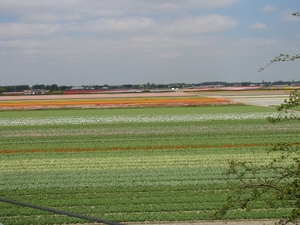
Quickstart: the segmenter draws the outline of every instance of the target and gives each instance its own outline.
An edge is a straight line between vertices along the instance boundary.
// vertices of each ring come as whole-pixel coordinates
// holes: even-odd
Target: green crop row
[[[149,221],[155,221],[164,214],[167,219],[172,221],[171,217],[175,215],[183,220],[184,216],[188,221],[191,217],[194,220],[207,219],[211,219],[212,212],[221,205],[225,198],[226,189],[216,190],[207,190],[201,189],[201,186],[188,186],[180,187],[160,186],[151,188],[145,187],[125,188],[119,187],[114,193],[113,189],[103,188],[68,189],[60,189],[55,193],[53,190],[51,195],[45,189],[45,194],[33,195],[34,192],[26,191],[19,193],[22,191],[16,191],[16,195],[19,200],[25,201],[57,208],[61,210],[68,211],[72,210],[74,212],[92,216],[106,218],[117,221],[141,221],[141,218]],[[282,214],[286,210],[279,207],[271,208],[263,202],[258,202],[253,213],[245,212],[241,214],[236,214],[238,211],[234,209],[230,212],[230,218],[246,218],[250,215],[252,219],[263,218],[273,218]],[[64,217],[59,216],[53,217],[44,212],[38,212],[34,210],[27,210],[9,205],[2,211],[3,219],[10,218],[17,213],[20,219],[33,218],[37,216],[47,218],[54,223],[60,223]],[[32,224],[42,224],[40,219],[36,221],[40,221]],[[8,224],[13,224],[7,219]],[[74,198],[69,198],[71,194]]]
[[[253,106],[236,106],[233,105],[229,106],[217,106],[195,107],[172,107],[150,108],[130,108],[108,109],[81,109],[59,110],[56,109],[52,110],[36,110],[32,111],[28,110],[22,111],[0,111],[0,118],[30,118],[34,116],[35,118],[54,117],[65,117],[92,116],[96,116],[103,115],[101,116],[114,115],[153,115],[176,114],[197,114],[220,113],[240,113],[263,112],[274,112],[274,109],[267,108],[263,107]]]
[[[274,126],[270,128],[270,131],[266,130],[261,131],[257,130],[247,131],[247,126],[243,131],[242,126],[240,126],[241,132],[230,129],[216,132],[214,131],[211,132],[207,131],[201,132],[201,126],[193,125],[194,129],[199,129],[198,133],[186,131],[184,132],[173,132],[153,134],[149,133],[139,134],[134,134],[130,135],[130,130],[125,134],[112,134],[112,133],[104,135],[96,133],[92,135],[84,135],[80,136],[75,133],[75,135],[62,136],[53,136],[44,134],[44,136],[37,137],[31,136],[4,136],[0,137],[1,145],[1,149],[8,150],[46,149],[50,150],[52,149],[87,148],[97,148],[100,150],[108,150],[113,147],[120,148],[138,148],[142,150],[149,146],[151,147],[158,146],[180,146],[184,145],[189,146],[196,145],[203,146],[209,146],[213,147],[228,144],[272,144],[276,140],[283,142],[288,142],[295,143],[299,141],[299,133],[293,129],[290,131]],[[293,124],[288,124],[285,129],[294,126]],[[77,132],[80,132],[80,128],[78,128]],[[176,126],[172,129],[176,130]]]
[[[146,151],[135,154],[131,152],[122,154],[117,154],[120,152],[116,152],[108,157],[105,152],[96,152],[88,154],[83,153],[73,158],[71,153],[68,157],[60,157],[60,153],[53,153],[43,154],[41,158],[29,158],[26,160],[20,160],[19,155],[14,159],[15,155],[7,155],[8,160],[1,162],[0,169],[3,173],[28,172],[58,172],[77,171],[75,172],[86,171],[102,171],[127,170],[165,169],[180,168],[223,168],[227,166],[228,162],[238,156],[241,160],[252,161],[259,165],[269,163],[270,159],[274,154],[262,153],[255,153],[254,150],[237,153],[228,153],[225,149],[221,154],[217,148],[205,150],[199,149],[189,152],[189,149],[179,150],[167,150],[151,152],[152,154],[143,154],[148,152]]]

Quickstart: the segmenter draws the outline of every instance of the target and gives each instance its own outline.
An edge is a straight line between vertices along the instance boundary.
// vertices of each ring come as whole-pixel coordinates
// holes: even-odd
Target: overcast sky
[[[236,82],[249,81],[253,82],[287,80],[300,80],[300,61],[280,63],[274,64],[263,72],[258,72],[259,68],[268,64],[270,60],[281,53],[296,54],[300,53],[300,18],[291,15],[300,10],[300,0],[294,0],[0,0],[0,85],[37,84],[49,85],[53,84],[64,85],[142,84],[149,83],[163,84],[174,83],[198,83],[208,81],[217,81]]]

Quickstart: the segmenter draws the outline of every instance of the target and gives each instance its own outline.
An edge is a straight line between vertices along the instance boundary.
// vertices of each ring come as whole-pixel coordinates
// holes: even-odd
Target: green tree
[[[45,89],[45,85],[43,84],[36,84],[32,86],[32,89]]]
[[[233,160],[229,163],[229,168],[225,174],[229,180],[235,180],[233,191],[227,197],[227,199],[223,206],[213,215],[217,218],[223,218],[230,209],[237,208],[251,210],[257,202],[262,201],[271,206],[282,206],[290,210],[289,214],[284,216],[277,223],[283,225],[290,223],[300,225],[300,146],[287,143],[278,143],[266,150],[274,157],[266,164],[262,165],[258,165],[254,162]],[[300,91],[296,89],[291,91],[288,99],[278,107],[278,111],[285,111],[285,116],[271,117],[267,119],[274,123],[286,120],[300,120],[300,116],[295,113],[291,110],[299,110],[300,100]],[[275,62],[286,61],[293,61],[300,58],[299,54],[292,56],[285,54],[280,54],[266,66],[260,69],[260,72]],[[299,13],[292,14],[299,17]]]
[[[46,85],[45,88],[46,90],[55,91],[59,90],[58,85],[57,84],[54,84],[50,85]]]

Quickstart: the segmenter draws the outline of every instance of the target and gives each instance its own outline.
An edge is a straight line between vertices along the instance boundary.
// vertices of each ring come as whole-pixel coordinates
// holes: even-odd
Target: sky
[[[214,81],[235,82],[300,81],[300,61],[276,63],[259,73],[259,68],[263,67],[280,54],[297,55],[300,51],[300,17],[292,16],[293,12],[300,12],[300,0],[294,0],[103,0],[0,0],[0,86],[28,84],[27,85],[41,84],[76,85],[103,85],[142,84],[197,83]]]

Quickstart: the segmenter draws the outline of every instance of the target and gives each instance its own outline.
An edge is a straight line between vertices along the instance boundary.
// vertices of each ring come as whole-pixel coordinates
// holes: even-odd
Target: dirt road
[[[285,90],[252,90],[250,91],[207,91],[199,92],[199,95],[203,96],[214,97],[223,98],[232,101],[244,104],[262,106],[270,107],[271,106],[277,106],[283,103],[285,99],[288,99],[289,95],[289,91]]]

